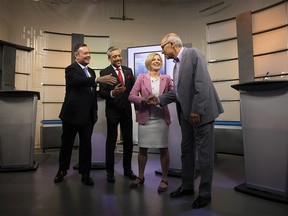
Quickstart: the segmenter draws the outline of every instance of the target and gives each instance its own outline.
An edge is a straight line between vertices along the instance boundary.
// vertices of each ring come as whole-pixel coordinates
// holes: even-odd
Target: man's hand
[[[153,95],[150,95],[150,96],[146,98],[146,103],[147,105],[151,105],[155,106],[158,105],[158,100],[157,96]]]
[[[193,125],[195,126],[199,126],[200,124],[200,115],[196,113],[192,113],[191,111],[190,116],[190,120],[191,120]]]
[[[124,93],[126,91],[126,87],[124,85],[123,87],[121,83],[117,84],[119,85],[116,85],[112,92],[113,94],[113,96]]]
[[[99,82],[103,84],[107,84],[112,85],[117,83],[117,79],[113,76],[112,77],[112,72],[111,74],[103,76],[98,77],[97,80]]]

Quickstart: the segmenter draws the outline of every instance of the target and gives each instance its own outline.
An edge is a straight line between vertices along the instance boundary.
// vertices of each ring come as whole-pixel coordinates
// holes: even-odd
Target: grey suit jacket
[[[208,72],[207,64],[203,55],[198,49],[194,48],[185,48],[184,46],[180,63],[178,79],[178,88],[177,92],[178,94],[177,99],[175,90],[169,92],[164,94],[159,97],[162,106],[172,102],[177,102],[178,116],[182,111],[186,120],[190,120],[190,114],[191,112],[199,114],[201,119],[201,124],[205,124],[214,120],[224,111],[218,96]]]

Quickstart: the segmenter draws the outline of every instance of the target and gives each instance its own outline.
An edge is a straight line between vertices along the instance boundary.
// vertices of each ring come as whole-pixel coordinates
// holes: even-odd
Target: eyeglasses
[[[171,41],[167,42],[161,46],[162,51],[164,49],[166,45],[170,43],[170,42]]]

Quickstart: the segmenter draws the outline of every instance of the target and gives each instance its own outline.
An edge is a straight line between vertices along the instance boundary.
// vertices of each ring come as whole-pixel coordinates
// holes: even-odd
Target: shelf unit
[[[231,88],[232,85],[247,81],[254,81],[266,79],[275,80],[283,80],[287,79],[288,71],[288,31],[287,27],[288,19],[287,0],[278,3],[254,12],[246,12],[235,17],[207,24],[207,40],[208,66],[210,75],[224,108],[224,113],[220,115],[215,124],[215,148],[216,152],[240,155],[244,154],[240,107],[240,96],[239,92]],[[242,24],[245,28],[241,29]]]
[[[77,43],[84,43],[88,45],[91,53],[91,58],[89,66],[96,71],[96,76],[99,76],[99,71],[109,65],[106,52],[110,43],[109,36],[99,36],[76,34],[68,34],[44,31],[44,35],[46,44],[43,50],[44,56],[44,62],[41,82],[42,90],[42,118],[40,132],[40,145],[43,151],[49,148],[56,148],[61,146],[61,140],[62,126],[60,118],[59,120],[59,115],[65,95],[65,68],[74,61],[73,46]],[[75,145],[78,146],[78,136],[75,141]]]
[[[285,0],[257,11],[251,12],[251,17],[252,35],[247,35],[247,37],[252,37],[253,62],[254,68],[250,71],[254,71],[253,80],[250,81],[267,79],[272,80],[288,80],[288,24],[287,0]],[[232,18],[207,24],[207,42],[208,64],[210,75],[224,107],[225,112],[220,116],[218,120],[225,121],[240,121],[240,97],[238,92],[231,88],[231,85],[239,83],[239,74],[250,73],[247,71],[240,71],[238,53],[244,49],[243,46],[237,44],[238,41],[237,22],[236,18]]]
[[[45,32],[46,44],[46,48],[43,49],[45,57],[42,76],[43,98],[42,102],[43,104],[43,116],[42,120],[46,121],[53,120],[51,121],[59,120],[58,116],[64,99],[65,93],[65,68],[71,63],[71,59],[73,59],[72,46],[71,48],[73,34],[69,34],[50,32]],[[99,71],[109,65],[106,52],[110,43],[109,36],[103,36],[83,35],[84,40],[83,43],[87,44],[91,52],[91,60],[89,66],[96,71],[96,76],[99,76]]]

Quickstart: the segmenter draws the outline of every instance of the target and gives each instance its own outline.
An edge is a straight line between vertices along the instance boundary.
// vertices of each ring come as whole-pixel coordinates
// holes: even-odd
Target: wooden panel
[[[238,51],[237,44],[237,40],[230,40],[232,41],[227,41],[220,43],[210,44],[209,47],[209,53],[208,55],[209,61],[216,60],[229,59],[233,58],[237,58],[238,56],[237,49]]]
[[[54,67],[66,67],[71,64],[71,53],[67,52],[63,52],[47,51],[45,54],[45,66]]]
[[[42,101],[45,102],[62,102],[64,101],[65,91],[65,86],[44,86],[43,89],[43,96]],[[46,107],[46,104],[45,105]]]
[[[59,120],[59,116],[62,105],[62,103],[58,103],[60,104],[44,104],[43,109],[43,120]]]
[[[240,121],[240,101],[235,101],[237,102],[222,102],[222,105],[224,109],[224,113],[223,113],[215,120],[218,121]]]
[[[214,83],[214,85],[221,100],[240,100],[240,97],[239,92],[232,89],[231,85],[237,84],[240,82],[236,81],[230,81],[228,82],[218,82]]]
[[[105,52],[106,54],[109,44],[109,37],[84,37],[84,43],[88,45],[91,52]]]
[[[107,67],[110,63],[106,54],[93,54],[92,52],[91,57],[91,58],[89,66],[90,67],[94,69],[103,69]]]
[[[253,33],[265,30],[274,28],[282,25],[286,25],[287,23],[287,13],[286,8],[287,4],[285,3],[279,5],[257,13],[253,14],[252,17]]]
[[[208,64],[209,73],[212,80],[222,80],[233,79],[237,79],[239,78],[238,67],[238,61],[236,60],[232,61],[227,61],[223,62],[213,63]]]
[[[56,34],[52,34],[46,33],[45,35],[46,39],[47,49],[62,50],[71,51],[71,36],[69,35]]]
[[[42,83],[47,84],[54,84],[58,85],[60,84],[65,85],[65,69],[59,69],[49,68],[45,68],[42,75]]]
[[[259,34],[253,36],[253,45],[254,55],[266,53],[280,50],[287,49],[287,37],[288,39],[287,26],[286,28],[276,29],[278,30],[270,31],[265,33]]]
[[[269,72],[269,75],[277,74],[281,74],[283,72],[288,72],[288,52],[283,52],[279,53],[276,53],[271,55],[267,55],[256,57],[254,58],[255,76],[265,76],[266,73]]]
[[[216,23],[217,24],[209,25],[207,27],[207,32],[209,32],[207,35],[207,42],[216,41],[225,39],[232,38],[236,37],[236,21],[235,19],[227,21]]]

